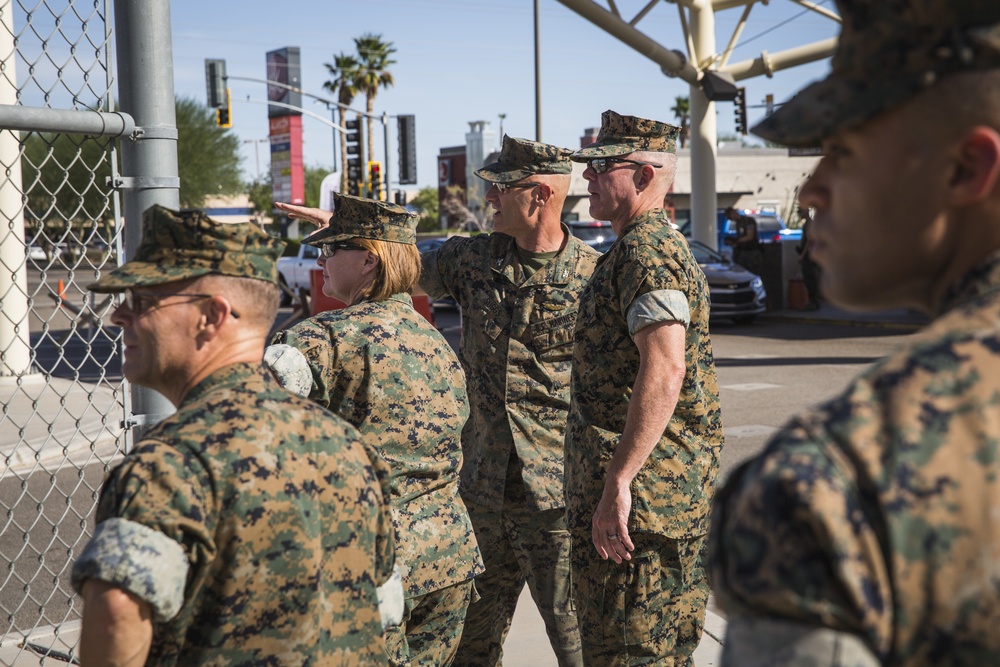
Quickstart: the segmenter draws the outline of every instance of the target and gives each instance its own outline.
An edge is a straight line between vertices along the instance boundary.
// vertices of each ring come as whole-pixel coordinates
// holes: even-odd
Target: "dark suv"
[[[610,222],[604,221],[573,221],[566,223],[570,229],[571,233],[589,245],[596,246],[607,241],[612,241],[617,237]]]

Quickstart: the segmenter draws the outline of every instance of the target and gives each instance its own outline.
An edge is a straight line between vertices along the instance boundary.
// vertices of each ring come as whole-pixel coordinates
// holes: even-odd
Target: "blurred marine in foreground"
[[[914,308],[935,318],[901,349],[862,374],[839,397],[791,421],[759,456],[736,471],[717,498],[710,541],[712,586],[729,619],[724,661],[728,665],[1000,665],[1000,512],[1000,164],[1000,4],[993,0],[838,0],[843,27],[830,76],[804,90],[754,129],[763,138],[795,146],[822,145],[825,155],[801,191],[800,204],[816,211],[810,230],[812,256],[820,266],[823,296],[839,307],[858,309]]]

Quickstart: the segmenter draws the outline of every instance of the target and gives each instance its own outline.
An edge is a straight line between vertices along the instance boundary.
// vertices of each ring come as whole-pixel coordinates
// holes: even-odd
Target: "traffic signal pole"
[[[279,82],[250,77],[230,76],[225,73],[225,62],[218,60],[206,60],[206,74],[208,78],[209,101],[211,106],[213,85],[211,78],[216,71],[221,73],[220,80],[225,86],[230,79],[235,80],[262,83],[294,91],[304,96],[326,104],[328,108],[339,108],[356,113],[361,118],[371,118],[383,123],[384,159],[382,170],[386,201],[391,201],[390,192],[390,179],[389,122],[391,118],[399,118],[399,116],[392,116],[385,112],[378,116],[348,106],[333,100],[306,92],[295,86]],[[345,128],[304,108],[283,103],[259,100],[246,99],[241,102],[266,104],[293,109],[318,120],[331,127],[342,134],[342,140],[346,140],[348,132],[353,132],[353,128]],[[359,152],[359,192],[363,194],[365,189],[364,184],[366,173],[364,156]],[[349,165],[341,165],[346,174],[349,169]],[[209,62],[215,69],[210,70]],[[362,131],[359,128],[358,132],[360,137]],[[334,164],[337,159],[334,154]],[[368,156],[369,160],[375,156]]]

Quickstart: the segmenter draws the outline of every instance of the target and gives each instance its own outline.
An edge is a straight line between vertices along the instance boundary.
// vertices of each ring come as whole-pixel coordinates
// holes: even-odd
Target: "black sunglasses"
[[[530,182],[522,183],[518,182],[512,183],[503,183],[495,182],[493,184],[497,189],[500,194],[505,194],[508,190],[516,188],[533,188],[539,185],[539,183]]]
[[[664,165],[657,164],[652,162],[635,160],[615,157],[607,157],[603,158],[594,158],[587,161],[588,166],[597,174],[602,174],[608,171],[612,163],[626,163],[643,166],[651,166],[655,168],[660,168]]]
[[[366,250],[368,249],[348,242],[334,242],[332,243],[321,245],[321,256],[324,258],[331,258],[339,250]]]

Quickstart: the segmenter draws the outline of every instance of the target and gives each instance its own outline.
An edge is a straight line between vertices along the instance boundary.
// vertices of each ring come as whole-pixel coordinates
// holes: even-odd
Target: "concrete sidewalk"
[[[503,664],[507,667],[559,667],[556,658],[550,646],[543,622],[528,591],[526,586],[520,597],[511,628],[504,645],[504,655]],[[726,622],[716,609],[710,597],[705,623],[705,630],[700,644],[694,655],[696,667],[717,667],[721,665],[722,643],[725,634]]]

